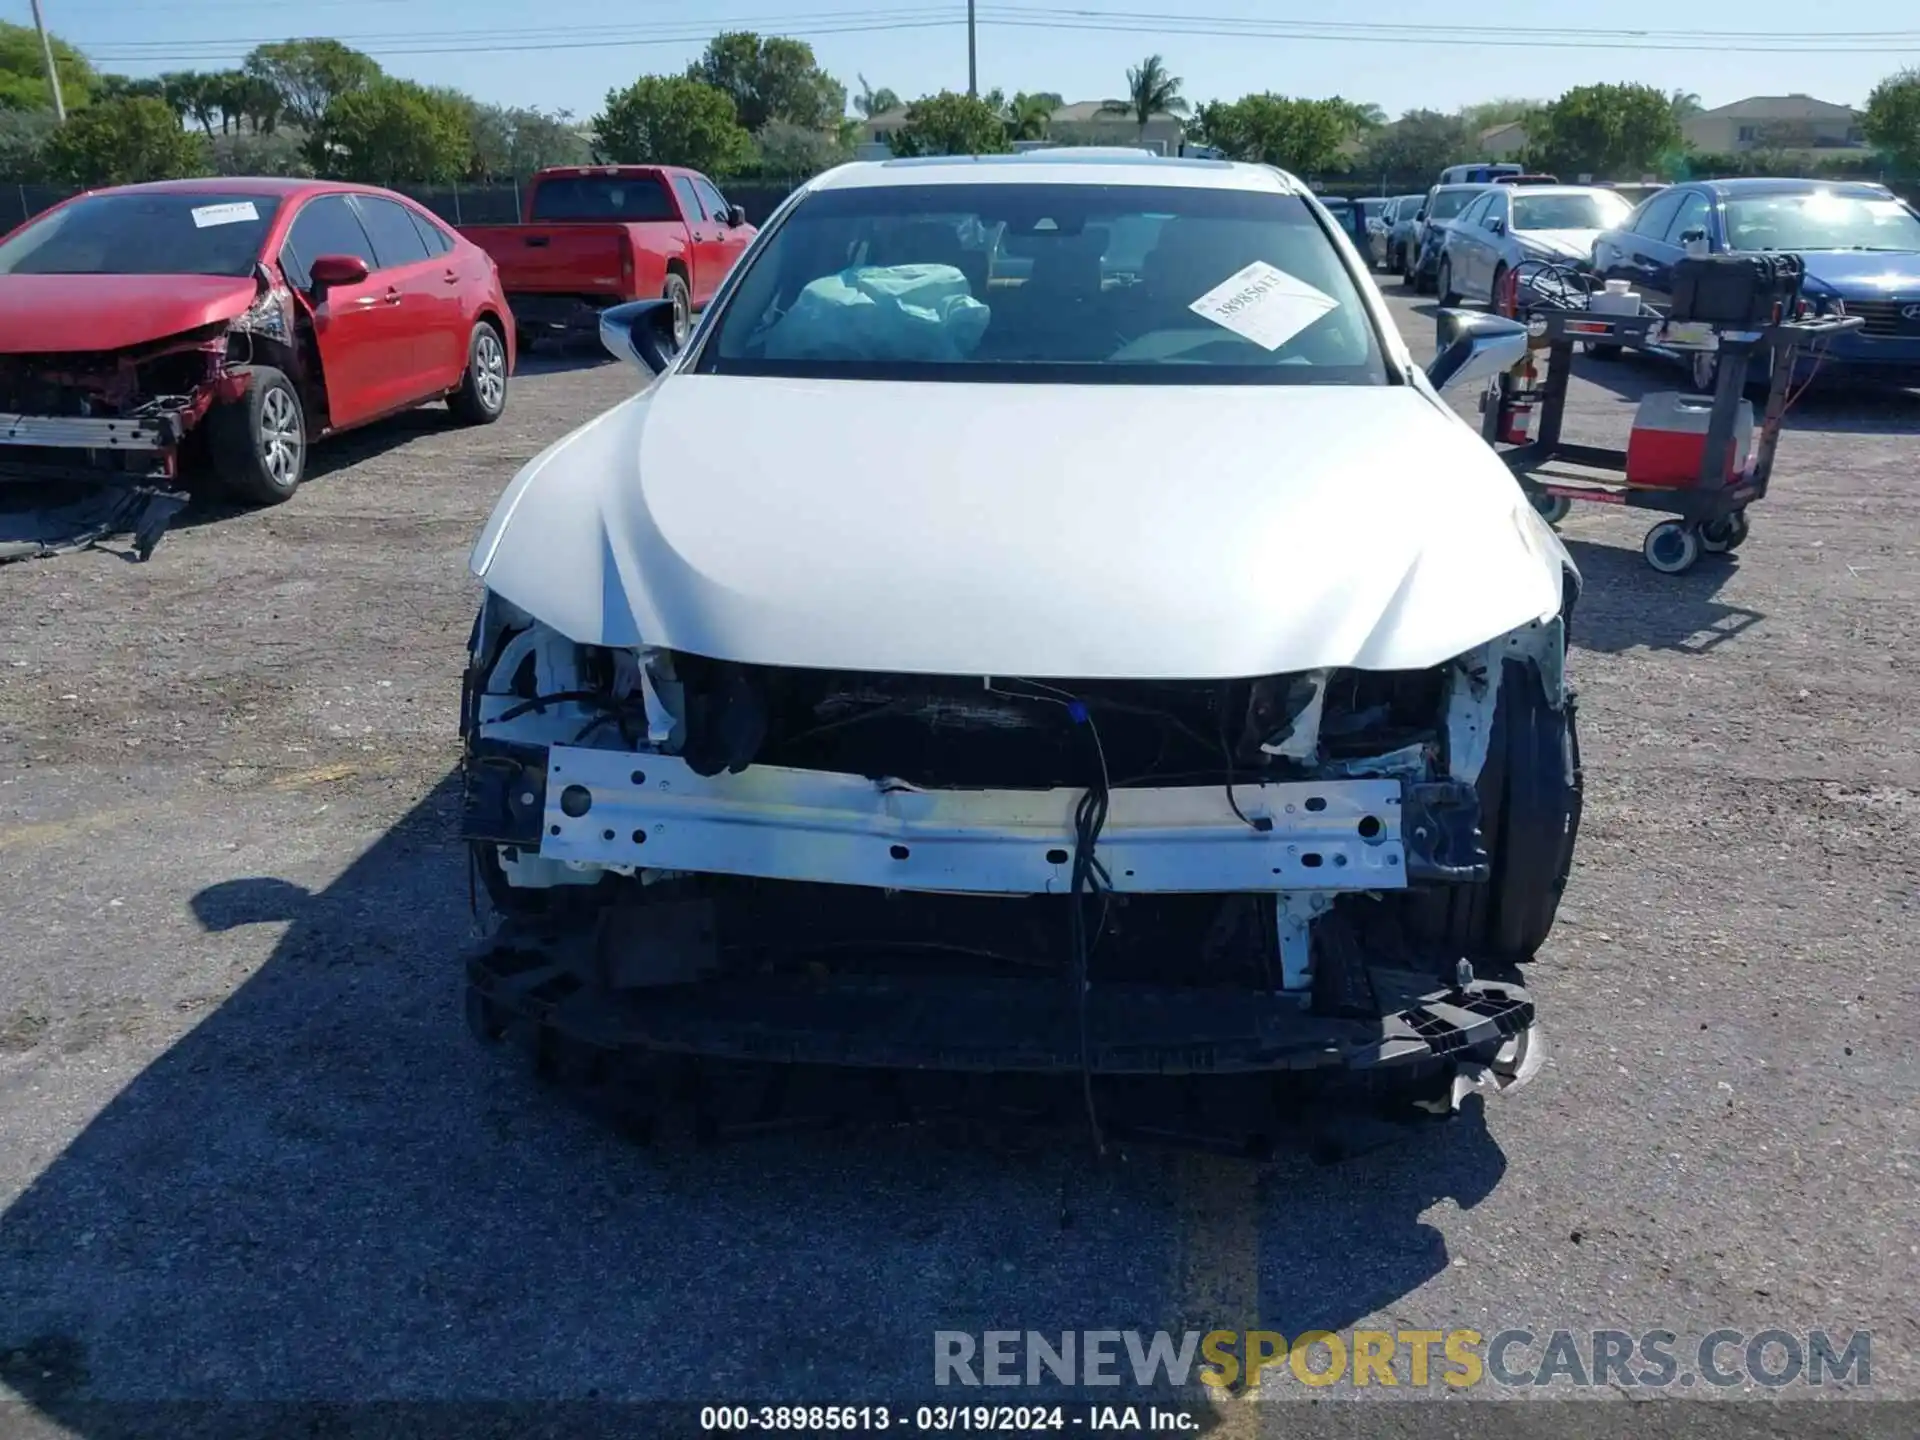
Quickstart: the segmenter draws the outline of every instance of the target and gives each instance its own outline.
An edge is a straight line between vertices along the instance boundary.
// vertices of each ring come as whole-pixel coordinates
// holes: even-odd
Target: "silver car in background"
[[[1372,269],[1392,272],[1399,269],[1395,235],[1411,231],[1413,218],[1425,196],[1414,194],[1387,198],[1378,213],[1367,222],[1366,254]]]
[[[1588,266],[1596,237],[1621,223],[1634,207],[1613,189],[1595,186],[1493,186],[1467,206],[1448,228],[1441,243],[1435,288],[1443,306],[1465,299],[1493,304],[1507,275],[1524,260],[1544,260]]]

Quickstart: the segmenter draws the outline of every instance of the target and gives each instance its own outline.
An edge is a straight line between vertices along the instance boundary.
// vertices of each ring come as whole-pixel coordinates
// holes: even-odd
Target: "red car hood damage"
[[[15,274],[0,276],[0,354],[32,354],[102,352],[128,348],[237,318],[251,306],[259,292],[253,277]]]

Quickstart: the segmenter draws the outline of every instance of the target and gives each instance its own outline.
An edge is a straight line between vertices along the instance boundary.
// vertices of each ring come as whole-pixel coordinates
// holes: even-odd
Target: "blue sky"
[[[1439,6],[1428,0],[1381,0],[1340,8],[1341,20],[1311,20],[1331,9],[1277,0],[1192,0],[1181,8],[1142,0],[979,0],[978,51],[981,88],[1057,90],[1073,101],[1122,92],[1126,66],[1157,50],[1196,102],[1261,90],[1372,101],[1394,114],[1416,105],[1443,109],[1498,96],[1550,96],[1581,83],[1630,80],[1698,92],[1709,106],[1753,95],[1798,92],[1858,105],[1883,75],[1920,62],[1920,10],[1909,0],[1860,0],[1819,8],[1782,0],[1613,0],[1602,6],[1551,6],[1562,32],[1549,38],[1538,29],[1550,8],[1541,0],[1477,0],[1471,5]],[[907,95],[966,84],[965,0],[452,0],[42,0],[51,28],[96,55],[104,67],[135,74],[232,65],[253,41],[304,34],[334,34],[377,56],[390,72],[431,83],[456,85],[485,100],[593,113],[608,90],[645,73],[679,72],[698,52],[704,35],[726,27],[807,37],[824,66],[853,90],[857,73]],[[30,24],[29,0],[0,0],[0,17]],[[1292,34],[1249,35],[1250,22]],[[1410,27],[1453,26],[1444,36]]]

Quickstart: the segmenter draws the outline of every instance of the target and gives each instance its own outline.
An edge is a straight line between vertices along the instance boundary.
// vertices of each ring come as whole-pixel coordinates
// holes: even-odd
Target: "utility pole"
[[[54,54],[41,10],[40,0],[31,0],[31,10],[39,37],[56,120],[63,125],[66,115]]]
[[[969,80],[968,97],[977,97],[976,29],[975,0],[967,0],[967,29]],[[38,0],[34,0],[37,15]]]

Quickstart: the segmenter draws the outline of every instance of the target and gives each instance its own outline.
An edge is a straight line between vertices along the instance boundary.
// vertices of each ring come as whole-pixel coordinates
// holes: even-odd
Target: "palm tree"
[[[853,97],[853,105],[863,118],[871,119],[876,115],[898,108],[901,104],[897,93],[886,87],[875,89],[866,81],[863,75],[857,75],[861,91]]]
[[[1701,113],[1704,108],[1699,94],[1676,89],[1670,95],[1669,102],[1675,120],[1684,120]]]
[[[1137,121],[1142,140],[1149,122],[1157,114],[1185,115],[1189,104],[1179,92],[1183,81],[1169,73],[1160,55],[1155,54],[1127,71],[1128,99],[1105,102],[1100,113],[1133,115]]]
[[[1060,106],[1059,97],[1047,93],[1035,94],[1019,92],[1006,105],[1002,113],[1009,140],[1041,140],[1047,138],[1053,112]]]

